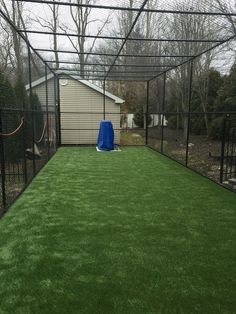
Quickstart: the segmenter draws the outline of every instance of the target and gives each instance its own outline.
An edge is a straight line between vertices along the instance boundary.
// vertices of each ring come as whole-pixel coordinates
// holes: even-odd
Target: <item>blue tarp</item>
[[[100,123],[100,127],[99,131],[97,144],[99,150],[113,150],[114,148],[114,133],[113,126],[110,120],[102,120]]]

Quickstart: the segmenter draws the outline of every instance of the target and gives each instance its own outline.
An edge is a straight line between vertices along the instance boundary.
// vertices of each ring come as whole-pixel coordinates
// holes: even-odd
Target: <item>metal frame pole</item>
[[[144,0],[130,28],[125,38],[123,40],[122,38],[122,43],[120,48],[116,56],[113,61],[113,62],[109,68],[105,77],[105,79],[107,78],[112,69],[115,65],[118,58],[126,44],[127,41],[132,32],[135,27],[136,23],[137,23],[139,18],[143,11],[148,1],[149,0]]]
[[[24,148],[23,153],[23,157],[24,173],[24,182],[26,187],[28,181],[27,170],[27,166],[26,151],[27,147],[26,146],[26,141],[27,135],[25,125],[23,125],[23,150]],[[22,116],[25,116],[25,112],[26,108],[25,107],[23,113],[22,111]]]
[[[229,160],[230,164],[230,171],[229,176],[232,177],[233,168],[234,160],[234,144],[235,134],[235,130],[232,120],[230,122],[230,136],[231,144]]]
[[[5,161],[4,144],[4,140],[2,135],[0,135],[0,155],[1,173],[1,177],[2,193],[2,197],[3,211],[4,213],[4,211],[6,207],[6,198],[5,181],[6,178],[5,173]],[[0,133],[2,133],[2,111],[0,108]],[[2,213],[2,212],[0,212],[1,215]]]
[[[106,80],[104,80],[103,83],[103,118],[105,121],[106,117],[106,101],[105,86]]]
[[[30,30],[18,29],[19,33],[47,35],[53,35],[65,37],[67,36],[72,37],[81,38],[100,39],[115,40],[119,40],[123,42],[127,42],[127,37],[113,36],[105,36],[85,34],[71,33],[58,32],[48,31]],[[129,37],[132,32],[133,28],[133,27],[136,23],[142,11],[140,10],[134,21],[134,25],[132,25],[131,32],[128,33],[129,40],[139,42],[137,41],[144,42],[179,42],[184,43],[188,42],[193,43],[222,43],[223,41],[224,40],[214,39],[185,39],[180,38],[182,39],[173,38],[175,39],[155,38],[145,38],[133,37]],[[122,43],[122,50],[124,46]],[[146,0],[144,1],[147,2]]]
[[[35,128],[34,113],[32,101],[32,84],[31,59],[31,55],[30,48],[28,45],[28,62],[29,80],[29,93],[30,107],[32,111],[31,113],[32,125],[32,143],[33,161],[32,159],[33,165],[33,174],[35,177],[36,172],[36,168],[35,153],[35,146],[34,148],[35,140]]]
[[[189,82],[188,99],[188,115],[187,130],[186,147],[186,156],[185,163],[186,167],[188,167],[188,163],[189,147],[190,124],[191,114],[190,112],[191,108],[192,92],[192,88],[193,70],[193,60],[191,60],[191,62],[189,64]]]
[[[224,171],[224,164],[225,148],[226,132],[226,125],[228,124],[225,122],[229,120],[224,119],[223,121],[222,132],[222,136],[223,134],[222,138],[221,153],[220,170],[220,183],[223,183]]]
[[[97,56],[109,56],[114,57],[117,55],[114,53],[107,53],[91,52],[87,51],[83,52],[78,52],[74,50],[51,49],[44,48],[35,48],[35,51],[40,52],[52,52],[65,53],[81,55],[88,55],[86,54]],[[125,57],[152,58],[189,58],[193,57],[193,55],[179,54],[165,54],[167,55],[155,54],[129,54],[125,53],[127,54],[120,54],[120,57]],[[66,63],[60,60],[58,61],[54,59],[55,60],[44,60],[45,62],[52,63]],[[68,63],[72,64],[76,64],[78,62],[68,61]]]
[[[49,123],[48,106],[48,83],[47,68],[45,64],[45,88],[46,104],[46,115],[47,131],[47,148],[48,160],[50,157],[50,149],[49,132]]]
[[[18,0],[16,1],[22,2],[26,2],[44,4],[54,4],[63,6],[67,6],[81,8],[81,7],[95,9],[108,10],[125,11],[130,12],[130,11],[134,12],[138,12],[141,8],[136,7],[114,6],[116,5],[112,6],[87,3],[74,3],[66,1],[46,0]],[[143,8],[142,10],[143,12],[173,14],[194,15],[201,15],[222,16],[236,16],[236,13],[232,12],[222,12],[206,11],[188,10],[177,10],[163,9],[147,8]]]
[[[163,80],[163,91],[162,104],[162,108],[161,112],[162,110],[161,126],[161,153],[163,153],[163,148],[164,132],[164,120],[165,104],[166,88],[166,73],[164,73]]]
[[[57,76],[57,106],[58,104],[57,109],[57,116],[58,138],[58,146],[61,146],[61,117],[60,100],[60,89],[59,76]]]
[[[54,77],[54,118],[55,124],[54,128],[55,126],[56,140],[56,150],[57,148],[59,139],[58,130],[58,120],[57,107],[58,103],[57,96],[57,78],[55,74],[54,73],[53,79]]]
[[[146,113],[145,117],[146,121],[146,131],[145,140],[145,144],[148,145],[148,122],[149,118],[148,120],[149,112],[149,84],[150,86],[149,81],[147,81],[146,84]]]

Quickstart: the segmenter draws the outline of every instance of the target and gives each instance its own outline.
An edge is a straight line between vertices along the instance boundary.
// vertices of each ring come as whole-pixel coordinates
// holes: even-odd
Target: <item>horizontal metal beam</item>
[[[106,81],[119,82],[145,82],[149,81],[145,79],[128,79],[130,78],[124,79],[126,78],[115,79],[107,78]],[[95,78],[91,79],[88,80],[92,81],[100,81],[104,82],[104,77],[103,79],[97,78],[93,79]]]
[[[129,79],[141,79],[149,81],[151,77],[152,76],[106,76],[108,77],[104,76],[85,76],[83,77],[85,80],[89,80],[95,78],[104,80],[106,78],[107,81],[107,78],[114,79],[114,80]],[[78,75],[78,76],[80,80],[81,76]],[[73,75],[77,76],[76,74]]]
[[[163,71],[153,70],[148,70],[146,71],[118,71],[110,72],[110,74],[127,74],[138,73],[142,74],[141,73],[145,74],[152,73],[160,73],[164,71],[162,70]],[[84,70],[85,73],[105,73],[108,71],[104,70]],[[81,70],[79,69],[70,69],[62,68],[61,70],[64,70],[72,72],[81,72]],[[60,70],[60,68],[58,69]]]
[[[99,35],[101,36],[95,35],[85,35],[72,33],[54,32],[48,31],[28,30],[17,30],[21,33],[37,34],[44,35],[57,36],[61,36],[81,38],[82,38],[103,39],[129,41],[151,42],[186,42],[205,43],[203,42],[210,43],[219,43],[223,41],[223,40],[203,39],[176,39],[156,38],[136,38],[130,37],[127,39],[126,37],[112,36],[105,36]]]
[[[139,77],[131,77],[123,76],[125,77],[120,76],[118,77],[114,77],[116,78],[111,77],[107,77],[106,81],[143,81],[145,82],[149,80],[151,78],[146,78],[146,80],[143,76]],[[105,76],[95,76],[91,77],[79,77],[80,80],[97,80],[104,81]],[[61,72],[57,74],[59,75],[63,75],[70,76],[71,74],[65,72]]]
[[[106,79],[106,81],[122,82],[124,81],[125,82],[146,82],[149,80],[143,79],[124,79],[126,78],[119,79],[108,79],[110,78]],[[104,77],[102,78],[88,78],[90,79],[84,78],[79,78],[80,81],[99,81],[104,82]]]
[[[119,80],[122,79],[136,79],[151,80],[149,79],[153,76],[107,76],[107,78]],[[83,78],[86,80],[89,80],[95,78],[104,80],[105,79],[105,75],[101,76],[85,76],[83,77],[79,75],[77,75],[80,78],[78,79]],[[77,74],[73,74],[75,75]]]
[[[150,65],[132,64],[117,64],[113,66],[116,67],[128,67],[151,68],[171,68],[177,66],[175,65],[171,65],[165,64],[167,65]],[[107,67],[111,66],[111,64],[107,64],[91,63],[76,63],[78,64],[86,66],[102,66]],[[53,67],[50,69],[57,70],[59,69],[55,67]],[[63,68],[60,69],[64,70],[68,70],[69,69]],[[86,69],[85,70],[86,72]]]
[[[141,74],[133,75],[124,75],[126,74],[116,75],[115,72],[113,76],[110,72],[108,77],[113,78],[118,78],[122,77],[127,78],[151,78],[156,75],[155,74],[145,75]],[[63,70],[59,69],[60,72],[56,72],[59,74],[63,73],[63,72],[68,74],[72,72],[75,74],[78,74],[79,77],[81,75],[81,71],[75,71],[77,70],[69,71],[65,69]],[[93,75],[89,74],[87,76],[85,72],[83,76],[89,79],[89,77],[105,77],[105,75],[102,75],[94,73]]]
[[[43,4],[54,4],[56,5],[80,7],[95,9],[109,10],[122,11],[130,11],[137,12],[141,9],[139,8],[134,8],[118,6],[108,6],[102,5],[75,3],[67,2],[63,1],[43,0],[16,0],[20,2],[25,2]],[[209,11],[211,12],[203,11],[199,11],[187,10],[189,11],[181,10],[169,10],[153,9],[149,9],[145,8],[141,11],[144,12],[159,13],[170,14],[174,14],[195,15],[201,15],[222,16],[236,16],[236,12],[217,12]]]
[[[109,56],[116,57],[117,54],[108,53],[90,52],[81,52],[65,50],[44,49],[42,49],[44,48],[40,49],[35,49],[36,51],[41,52],[52,52],[73,54],[80,55],[84,55],[103,56]],[[119,57],[128,57],[147,58],[187,58],[194,57],[191,55],[164,55],[160,54],[156,55],[135,54],[120,54]],[[61,63],[63,62],[59,61],[54,60],[49,62],[56,62]],[[73,64],[73,63],[74,62],[70,63]]]
[[[80,62],[64,61],[55,61],[45,60],[45,62],[49,63],[66,64],[77,65],[81,65],[81,63]],[[114,65],[117,66],[122,66],[127,67],[125,66],[131,67],[129,66],[134,66],[136,65],[127,64],[129,65],[123,64],[124,65],[118,64],[120,65]],[[105,64],[96,63],[95,65],[104,66],[109,66],[109,64],[103,65]],[[153,67],[153,66],[149,64],[150,65],[144,65],[141,67]],[[157,67],[163,67],[163,65],[157,65]],[[93,65],[95,64],[83,64],[86,65]],[[137,65],[135,66],[139,66],[141,65]],[[167,65],[170,66],[172,65]]]

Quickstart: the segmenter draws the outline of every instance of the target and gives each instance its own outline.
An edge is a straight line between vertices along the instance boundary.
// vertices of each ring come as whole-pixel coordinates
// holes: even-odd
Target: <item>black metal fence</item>
[[[228,153],[231,153],[232,149],[234,146],[233,141],[229,143],[231,139],[227,139],[227,144],[225,144],[225,155],[222,155],[222,142],[224,133],[228,134],[226,130],[224,131],[224,120],[227,114],[222,113],[218,114],[212,113],[207,113],[207,118],[218,117],[220,121],[218,127],[222,132],[220,138],[215,133],[216,138],[209,136],[206,128],[204,127],[200,128],[197,133],[191,128],[191,123],[193,120],[202,122],[204,118],[202,113],[200,114],[181,114],[177,115],[166,113],[164,113],[159,116],[169,117],[165,121],[165,125],[161,124],[160,126],[154,127],[149,126],[148,137],[148,146],[177,161],[187,167],[219,183],[227,180],[221,180],[222,165],[221,161],[229,159]],[[168,123],[173,119],[176,121],[184,118],[185,115],[189,120],[189,129],[185,134],[182,127],[175,124]]]
[[[16,198],[27,186],[38,172],[48,161],[56,151],[56,116],[55,112],[43,111],[35,111],[31,110],[25,111],[9,109],[0,109],[0,166],[0,176],[1,180],[0,185],[0,213],[3,214]]]
[[[233,188],[236,188],[236,119],[225,118],[223,125],[222,150],[221,151],[221,161],[220,182],[224,184],[228,185]]]
[[[211,104],[209,100],[209,89],[211,86],[198,86],[202,83],[195,72],[195,63],[197,60],[182,66],[159,77],[147,84],[147,88],[148,92],[146,113],[155,117],[159,122],[157,126],[149,125],[147,131],[147,139],[146,143],[150,148],[154,149],[187,167],[209,178],[230,188],[235,188],[236,184],[233,184],[235,176],[235,123],[236,111],[218,110],[215,105],[217,94]],[[204,94],[205,99],[202,100],[198,95],[204,87]],[[177,89],[173,89],[173,83],[177,87]],[[218,104],[218,108],[224,107]],[[210,106],[212,106],[212,110],[209,110]],[[224,148],[222,152],[222,144]]]

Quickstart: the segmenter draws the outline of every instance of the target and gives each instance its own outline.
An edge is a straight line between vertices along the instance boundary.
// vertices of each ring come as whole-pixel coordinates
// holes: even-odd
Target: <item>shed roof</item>
[[[68,76],[92,89],[103,95],[103,89],[100,87],[86,80],[81,80],[79,76],[74,75],[66,74]],[[122,104],[126,101],[118,97],[107,91],[105,91],[105,95],[109,98],[115,101],[116,104]],[[46,81],[46,77],[44,76],[36,80],[31,83],[32,87],[35,87],[45,82]],[[47,80],[49,80],[53,78],[55,76],[52,73],[47,76]],[[29,90],[29,84],[26,85],[26,90]],[[63,74],[65,73],[61,73],[59,74]]]

